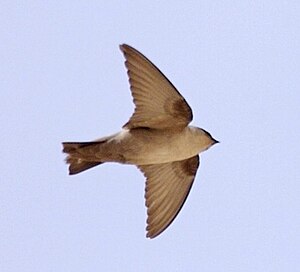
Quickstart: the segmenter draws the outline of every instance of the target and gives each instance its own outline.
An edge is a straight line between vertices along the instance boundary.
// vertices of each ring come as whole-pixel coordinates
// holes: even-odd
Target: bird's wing
[[[146,184],[145,195],[148,219],[147,217],[147,237],[152,238],[156,237],[170,225],[181,209],[190,191],[199,165],[199,157],[198,155],[182,161],[160,164],[138,166],[141,171],[143,172],[146,178]]]
[[[130,86],[135,106],[135,110],[129,121],[123,127],[130,129],[132,128],[145,127],[158,129],[179,128],[183,128],[191,122],[192,118],[192,111],[191,109],[185,100],[172,84],[152,62],[139,52],[133,48],[123,43],[120,48],[124,55],[126,60],[125,62],[128,72]]]

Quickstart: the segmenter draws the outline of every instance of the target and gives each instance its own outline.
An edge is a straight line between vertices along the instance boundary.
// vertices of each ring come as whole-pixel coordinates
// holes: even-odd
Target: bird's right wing
[[[133,48],[123,43],[120,48],[124,55],[126,60],[125,62],[128,72],[130,86],[135,106],[135,110],[129,121],[123,127],[130,129],[140,127],[145,127],[157,129],[182,129],[190,123],[192,119],[192,110],[182,96],[173,85],[152,62],[139,52]]]

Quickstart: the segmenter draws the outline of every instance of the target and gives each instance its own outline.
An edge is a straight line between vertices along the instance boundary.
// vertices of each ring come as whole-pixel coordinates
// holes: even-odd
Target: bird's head
[[[210,133],[205,130],[201,128],[196,128],[198,141],[201,143],[201,151],[204,151],[208,149],[215,144],[219,143],[219,141],[213,138]]]

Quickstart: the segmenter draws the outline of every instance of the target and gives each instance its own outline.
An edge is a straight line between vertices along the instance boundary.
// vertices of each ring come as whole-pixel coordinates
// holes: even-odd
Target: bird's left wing
[[[185,160],[161,164],[147,165],[137,166],[144,174],[146,178],[146,185],[145,194],[148,218],[147,219],[147,237],[152,238],[156,237],[170,225],[181,209],[190,191],[199,165],[199,157],[198,155]]]

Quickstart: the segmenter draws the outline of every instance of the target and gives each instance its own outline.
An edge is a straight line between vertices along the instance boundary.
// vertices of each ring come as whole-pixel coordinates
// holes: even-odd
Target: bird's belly
[[[123,148],[122,152],[126,160],[126,163],[133,164],[141,165],[150,164],[156,164],[165,163],[169,162],[183,160],[195,156],[198,152],[198,150],[191,150],[188,146],[188,142],[181,137],[177,137],[166,135],[161,136],[151,135],[151,137],[134,137],[128,141],[128,143],[123,145],[122,144]]]
[[[161,148],[157,150],[153,148],[152,150],[146,153],[141,152],[139,157],[137,158],[132,158],[132,162],[135,164],[143,165],[148,164],[157,164],[183,160],[191,157],[194,155],[181,152],[176,152],[171,148]]]

